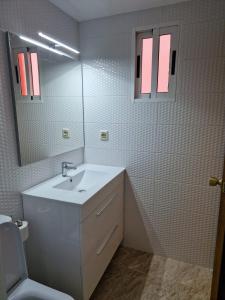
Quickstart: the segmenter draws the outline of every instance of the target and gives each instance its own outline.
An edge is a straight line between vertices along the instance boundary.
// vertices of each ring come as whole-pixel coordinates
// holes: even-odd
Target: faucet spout
[[[61,167],[62,165],[62,176],[65,177],[71,177],[67,175],[68,170],[74,170],[78,168],[71,162],[62,162]]]

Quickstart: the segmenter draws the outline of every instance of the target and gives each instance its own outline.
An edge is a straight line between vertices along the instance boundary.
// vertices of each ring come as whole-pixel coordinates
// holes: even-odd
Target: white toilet
[[[29,279],[28,276],[24,252],[23,245],[20,234],[19,230],[16,225],[10,222],[0,222],[0,259],[1,271],[3,275],[3,279],[5,283],[5,287],[7,294],[8,300],[73,300],[73,298],[65,294]]]

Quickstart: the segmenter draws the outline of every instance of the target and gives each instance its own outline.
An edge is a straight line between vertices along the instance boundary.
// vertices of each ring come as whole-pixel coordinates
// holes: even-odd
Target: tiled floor
[[[212,271],[208,269],[188,264],[171,259],[167,259],[159,256],[152,256],[146,253],[127,248],[120,248],[115,255],[98,286],[92,296],[91,300],[206,300],[210,299],[210,292]]]

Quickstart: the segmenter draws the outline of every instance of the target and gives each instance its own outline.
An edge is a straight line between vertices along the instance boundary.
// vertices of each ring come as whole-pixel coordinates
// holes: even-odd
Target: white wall
[[[224,151],[225,42],[224,31],[225,2],[221,0],[195,0],[186,3],[81,23],[81,32],[82,52],[84,63],[84,79],[86,134],[86,161],[96,163],[119,165],[126,165],[129,178],[126,185],[126,235],[125,244],[185,261],[212,267],[219,199],[219,188],[208,188],[208,176],[213,175],[221,176]],[[130,97],[130,72],[131,32],[134,26],[180,21],[181,34],[177,98],[175,103],[141,104],[132,104]],[[81,163],[83,158],[82,151],[76,151],[20,168],[18,168],[7,59],[4,37],[1,33],[0,38],[0,173],[0,212],[21,218],[22,210],[19,192],[59,172],[60,162],[65,159]],[[58,37],[78,48],[78,25],[46,0],[0,0],[0,28],[18,33],[23,33],[31,36],[40,30]],[[99,142],[98,135],[100,129],[110,130],[110,142]]]
[[[212,267],[215,242],[217,221],[220,193],[218,188],[209,188],[208,179],[210,175],[222,176],[224,148],[225,92],[225,0],[196,0],[180,4],[85,22],[80,25],[81,50],[84,70],[84,90],[86,145],[86,162],[93,163],[126,166],[129,179],[126,185],[126,221],[125,244],[134,247],[188,262]],[[131,34],[134,27],[145,25],[166,23],[169,22],[180,22],[180,39],[179,68],[177,78],[177,97],[175,103],[132,103],[130,95]],[[109,130],[110,140],[106,142],[99,141],[99,132],[102,128]]]
[[[5,36],[1,32],[0,37],[0,68],[1,72],[0,79],[0,213],[12,215],[16,218],[23,216],[20,192],[60,172],[60,165],[61,161],[66,160],[73,161],[77,164],[83,162],[83,150],[75,151],[23,167],[18,167],[12,103],[12,99],[10,91],[9,70],[7,59]],[[35,37],[38,31],[42,31],[53,35],[77,48],[79,47],[78,38],[78,24],[71,18],[66,15],[53,5],[46,0],[0,0],[0,28],[9,31]]]

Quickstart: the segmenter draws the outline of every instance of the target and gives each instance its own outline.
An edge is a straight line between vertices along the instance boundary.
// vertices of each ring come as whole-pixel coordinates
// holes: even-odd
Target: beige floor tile
[[[212,272],[211,270],[171,259],[158,256],[153,256],[147,253],[127,248],[123,247],[119,248],[96,289],[91,298],[91,300],[210,300],[210,295]]]

